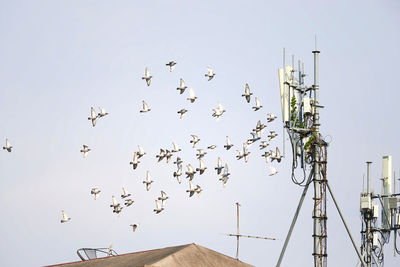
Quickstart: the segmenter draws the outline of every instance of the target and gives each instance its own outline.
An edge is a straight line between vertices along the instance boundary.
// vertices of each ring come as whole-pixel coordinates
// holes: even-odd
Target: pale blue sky
[[[356,240],[360,242],[359,196],[366,160],[374,161],[372,172],[375,191],[380,191],[381,156],[392,154],[394,168],[399,171],[398,116],[398,84],[400,4],[396,1],[230,1],[0,1],[0,136],[1,146],[8,137],[15,148],[12,153],[0,152],[0,199],[2,206],[0,225],[0,266],[36,266],[78,260],[75,251],[82,247],[105,247],[112,243],[119,254],[193,242],[235,257],[235,240],[219,233],[236,231],[234,202],[241,202],[241,228],[243,234],[277,237],[281,241],[241,240],[240,259],[256,266],[275,266],[302,189],[290,181],[291,155],[276,167],[280,173],[272,178],[267,175],[269,171],[256,145],[249,149],[252,153],[247,164],[235,159],[235,152],[221,149],[228,134],[237,147],[247,138],[259,119],[265,121],[267,112],[276,112],[280,118],[268,127],[281,133],[279,90],[277,70],[282,64],[282,47],[305,63],[308,85],[312,83],[312,52],[316,33],[320,51],[320,101],[326,108],[321,111],[321,133],[332,138],[328,153],[328,178]],[[168,148],[173,140],[183,148],[182,158],[196,166],[195,154],[189,143],[191,133],[202,138],[199,148],[215,143],[219,147],[204,158],[209,169],[195,180],[205,189],[201,197],[187,198],[187,182],[178,185],[172,176],[175,166],[156,162],[155,155],[161,147]],[[312,262],[312,189],[305,202],[282,266],[310,266]],[[332,202],[328,196],[328,265],[333,266],[353,266],[358,261]],[[118,217],[110,211],[111,194],[120,195],[122,185],[132,193],[135,203]],[[211,167],[215,165],[218,156],[228,163],[232,176],[224,190]],[[200,99],[192,105],[175,91],[181,76],[193,88]],[[241,96],[246,82],[265,107],[255,114]],[[103,106],[110,114],[92,128],[88,119],[91,107]],[[165,209],[160,215],[153,214],[154,200],[163,188],[170,196]],[[137,170],[132,170],[129,162],[139,143],[147,152]],[[399,257],[393,258],[393,238],[385,250],[386,266],[398,266]],[[219,101],[228,111],[218,123],[210,116]],[[150,192],[146,192],[142,181],[149,169],[155,181]],[[149,88],[141,78],[147,65],[154,78]],[[217,74],[214,80],[207,82],[204,76],[207,66],[212,66]],[[85,160],[79,152],[83,143],[94,149]],[[138,114],[144,98],[153,110],[147,114]],[[60,224],[62,208],[73,218],[68,224]],[[183,107],[190,110],[185,119],[179,120],[176,111]],[[93,186],[103,191],[95,202],[89,192]],[[179,63],[171,74],[165,65],[171,59]],[[133,234],[128,224],[140,222],[137,232]],[[272,145],[282,147],[280,135]]]

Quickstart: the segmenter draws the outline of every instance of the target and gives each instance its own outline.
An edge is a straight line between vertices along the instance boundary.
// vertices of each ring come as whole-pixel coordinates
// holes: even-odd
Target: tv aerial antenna
[[[258,236],[244,235],[240,234],[239,229],[239,207],[241,206],[237,201],[236,205],[237,211],[237,233],[235,234],[231,234],[229,233],[224,235],[236,237],[237,242],[235,243],[237,244],[236,251],[236,260],[239,260],[239,239],[242,237],[248,238],[252,238],[268,240],[276,240],[278,239],[274,238]]]

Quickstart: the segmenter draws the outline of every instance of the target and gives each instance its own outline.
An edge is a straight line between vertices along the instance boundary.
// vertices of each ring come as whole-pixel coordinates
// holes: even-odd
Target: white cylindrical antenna
[[[285,103],[285,96],[286,98],[285,92],[286,84],[285,86],[286,78],[285,56],[286,52],[284,47],[283,50],[283,89],[283,103]],[[285,127],[283,127],[283,132],[282,136],[283,140],[283,156],[285,159]],[[285,125],[285,112],[283,112],[282,115],[282,120]],[[283,105],[283,106],[285,110],[285,105]]]
[[[367,193],[370,194],[371,192],[371,188],[370,173],[370,169],[372,162],[366,162],[367,164]]]

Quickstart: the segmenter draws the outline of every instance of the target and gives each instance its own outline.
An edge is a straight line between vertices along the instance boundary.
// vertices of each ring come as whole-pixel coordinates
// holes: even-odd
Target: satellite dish
[[[81,248],[77,250],[77,253],[80,259],[83,261],[100,258],[119,255],[110,247],[108,248]]]

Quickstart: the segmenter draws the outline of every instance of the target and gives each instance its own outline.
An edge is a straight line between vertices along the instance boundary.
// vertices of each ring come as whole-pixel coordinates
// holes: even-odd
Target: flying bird
[[[98,114],[98,118],[104,117],[105,116],[109,114],[105,111],[105,109],[101,107],[100,107],[99,108],[100,112]]]
[[[181,165],[180,164],[177,171],[173,173],[173,176],[176,177],[179,184],[181,183],[181,178],[180,178],[182,174],[182,172],[183,166]]]
[[[200,197],[201,192],[203,191],[202,188],[198,185],[196,185],[195,192],[196,192],[198,197]]]
[[[205,149],[197,149],[198,153],[196,155],[198,160],[199,159],[200,159],[204,157],[204,156],[208,153],[203,150]]]
[[[139,113],[145,113],[151,111],[151,108],[150,110],[146,102],[144,100],[142,101],[143,105],[143,109],[139,111],[141,112]]]
[[[277,146],[276,149],[276,150],[274,154],[274,158],[273,156],[271,161],[277,160],[280,164],[281,160],[282,157],[278,148]]]
[[[230,139],[229,136],[226,136],[226,145],[224,145],[224,149],[225,147],[227,151],[228,150],[234,145],[230,142],[232,141]]]
[[[151,186],[151,182],[152,184],[153,182],[154,181],[150,180],[150,172],[148,171],[147,170],[146,177],[145,181],[142,182],[146,185],[146,190],[149,191]]]
[[[213,113],[212,116],[217,118],[218,119],[222,116],[224,112],[226,112],[226,110],[224,110],[221,104],[219,103],[218,102],[218,107],[213,109]]]
[[[4,147],[3,145],[3,150],[8,150],[6,151],[11,152],[13,147],[11,145],[8,139],[6,139],[6,143]]]
[[[159,200],[155,200],[156,205],[156,209],[152,210],[155,212],[156,212],[157,215],[159,213],[163,210],[165,209],[160,205],[161,204],[157,201]]]
[[[176,153],[181,151],[181,150],[178,145],[174,142],[172,142],[173,146],[173,148],[172,152]]]
[[[172,151],[166,150],[165,155],[166,161],[168,164],[170,160],[173,155],[171,152]]]
[[[115,197],[113,194],[112,199],[112,204],[110,204],[110,207],[115,208],[121,205],[119,203],[118,204]]]
[[[176,161],[174,162],[173,163],[177,165],[178,169],[179,167],[183,162],[180,157],[177,157]]]
[[[245,93],[241,95],[243,96],[241,97],[245,97],[246,100],[249,104],[250,102],[250,101],[252,93],[251,94],[249,86],[246,82],[245,89]]]
[[[261,150],[265,148],[269,145],[268,142],[269,141],[261,141],[260,146],[260,150]]]
[[[63,223],[67,222],[71,220],[70,216],[69,218],[68,215],[64,212],[66,211],[62,210],[62,216],[61,223]]]
[[[88,153],[91,149],[86,145],[83,145],[83,149],[79,151],[83,153],[83,158],[86,158]]]
[[[88,116],[88,120],[91,120],[92,122],[92,124],[93,128],[96,124],[97,114],[94,108],[92,106],[91,109],[91,114],[89,118]]]
[[[165,150],[161,149],[160,148],[160,152],[157,156],[156,154],[156,158],[158,158],[158,162],[160,162],[163,158],[164,160],[164,158],[166,155]]]
[[[271,153],[267,151],[265,151],[264,154],[260,155],[263,157],[265,157],[266,163],[269,163],[270,161],[270,159]]]
[[[260,102],[258,98],[259,97],[255,97],[255,106],[251,108],[255,109],[253,110],[256,111],[263,107],[264,106],[261,106]]]
[[[190,143],[193,143],[193,148],[195,148],[195,147],[200,140],[198,137],[199,136],[193,135],[191,135],[193,139],[194,140],[190,140]]]
[[[139,145],[138,146],[139,151],[137,153],[138,158],[140,158],[146,154],[146,153],[143,148]]]
[[[227,164],[225,164],[224,171],[219,180],[222,181],[223,185],[223,187],[225,187],[227,182],[229,178],[230,172],[229,174],[229,169]]]
[[[94,195],[94,200],[97,200],[97,198],[101,191],[97,188],[92,188],[91,190],[91,194]]]
[[[261,139],[261,131],[259,131],[255,133],[253,132],[251,132],[252,138],[251,138],[247,140],[247,144],[249,145]]]
[[[113,211],[114,213],[118,214],[119,217],[121,210],[122,212],[123,207],[122,207],[119,205],[115,207],[114,206]]]
[[[268,113],[267,116],[268,116],[267,119],[268,122],[271,122],[277,118],[277,116],[273,113]]]
[[[165,192],[163,191],[161,191],[161,197],[158,197],[158,200],[160,200],[163,208],[165,205],[166,200],[169,198]]]
[[[189,193],[189,198],[190,196],[191,198],[196,191],[196,187],[195,189],[193,183],[190,179],[189,184],[189,189],[185,191]]]
[[[129,163],[133,165],[133,169],[135,170],[140,162],[138,160],[138,156],[137,152],[134,152],[133,159],[133,160]]]
[[[194,103],[197,98],[197,96],[195,96],[194,90],[191,88],[189,88],[189,98],[186,99],[188,100],[192,103]]]
[[[206,149],[213,150],[218,146],[215,145],[211,145],[207,147],[208,148]]]
[[[254,128],[253,131],[258,132],[263,130],[266,126],[265,124],[261,123],[260,119],[257,123],[255,130]]]
[[[168,66],[169,66],[170,70],[170,72],[172,72],[174,68],[174,67],[177,63],[173,61],[170,61],[170,62],[165,65]]]
[[[124,203],[126,207],[128,207],[134,203],[135,202],[131,199],[125,199],[125,203]]]
[[[243,156],[246,163],[248,162],[249,154],[252,153],[247,150],[247,145],[245,142],[243,145]]]
[[[122,193],[121,198],[126,198],[130,196],[131,196],[131,194],[127,192],[127,190],[123,187],[122,186],[123,194]]]
[[[181,78],[180,79],[180,84],[178,88],[177,86],[177,90],[181,91],[180,92],[180,94],[183,94],[187,87],[185,84],[184,80]]]
[[[184,173],[188,176],[185,178],[189,178],[190,182],[194,177],[195,172],[196,173],[191,165],[192,164],[188,164],[186,165],[187,169],[187,172]]]
[[[133,232],[135,232],[138,226],[138,224],[130,224],[130,225],[132,228]]]
[[[146,80],[147,87],[148,86],[150,86],[151,80],[151,78],[154,76],[151,76],[149,70],[147,66],[145,69],[145,76],[141,78],[143,79],[141,80]]]
[[[269,136],[268,134],[269,140],[270,141],[275,138],[278,134],[274,131],[270,131],[270,132]]]
[[[277,174],[278,172],[273,166],[269,166],[270,170],[270,172],[269,176],[272,176]]]
[[[215,74],[216,75],[213,70],[214,69],[212,69],[209,67],[207,67],[208,72],[205,74],[205,77],[208,77],[208,81],[209,81],[214,78]]]
[[[217,174],[220,174],[222,170],[224,167],[222,166],[222,162],[220,157],[218,157],[217,164],[217,166],[213,169],[217,170]]]
[[[201,176],[207,168],[207,167],[204,166],[204,163],[202,159],[199,159],[199,164],[200,164],[199,168],[196,168],[196,172],[197,170],[200,174]]]
[[[189,110],[183,109],[180,110],[176,113],[180,114],[180,118],[181,120],[184,116],[184,114]]]

